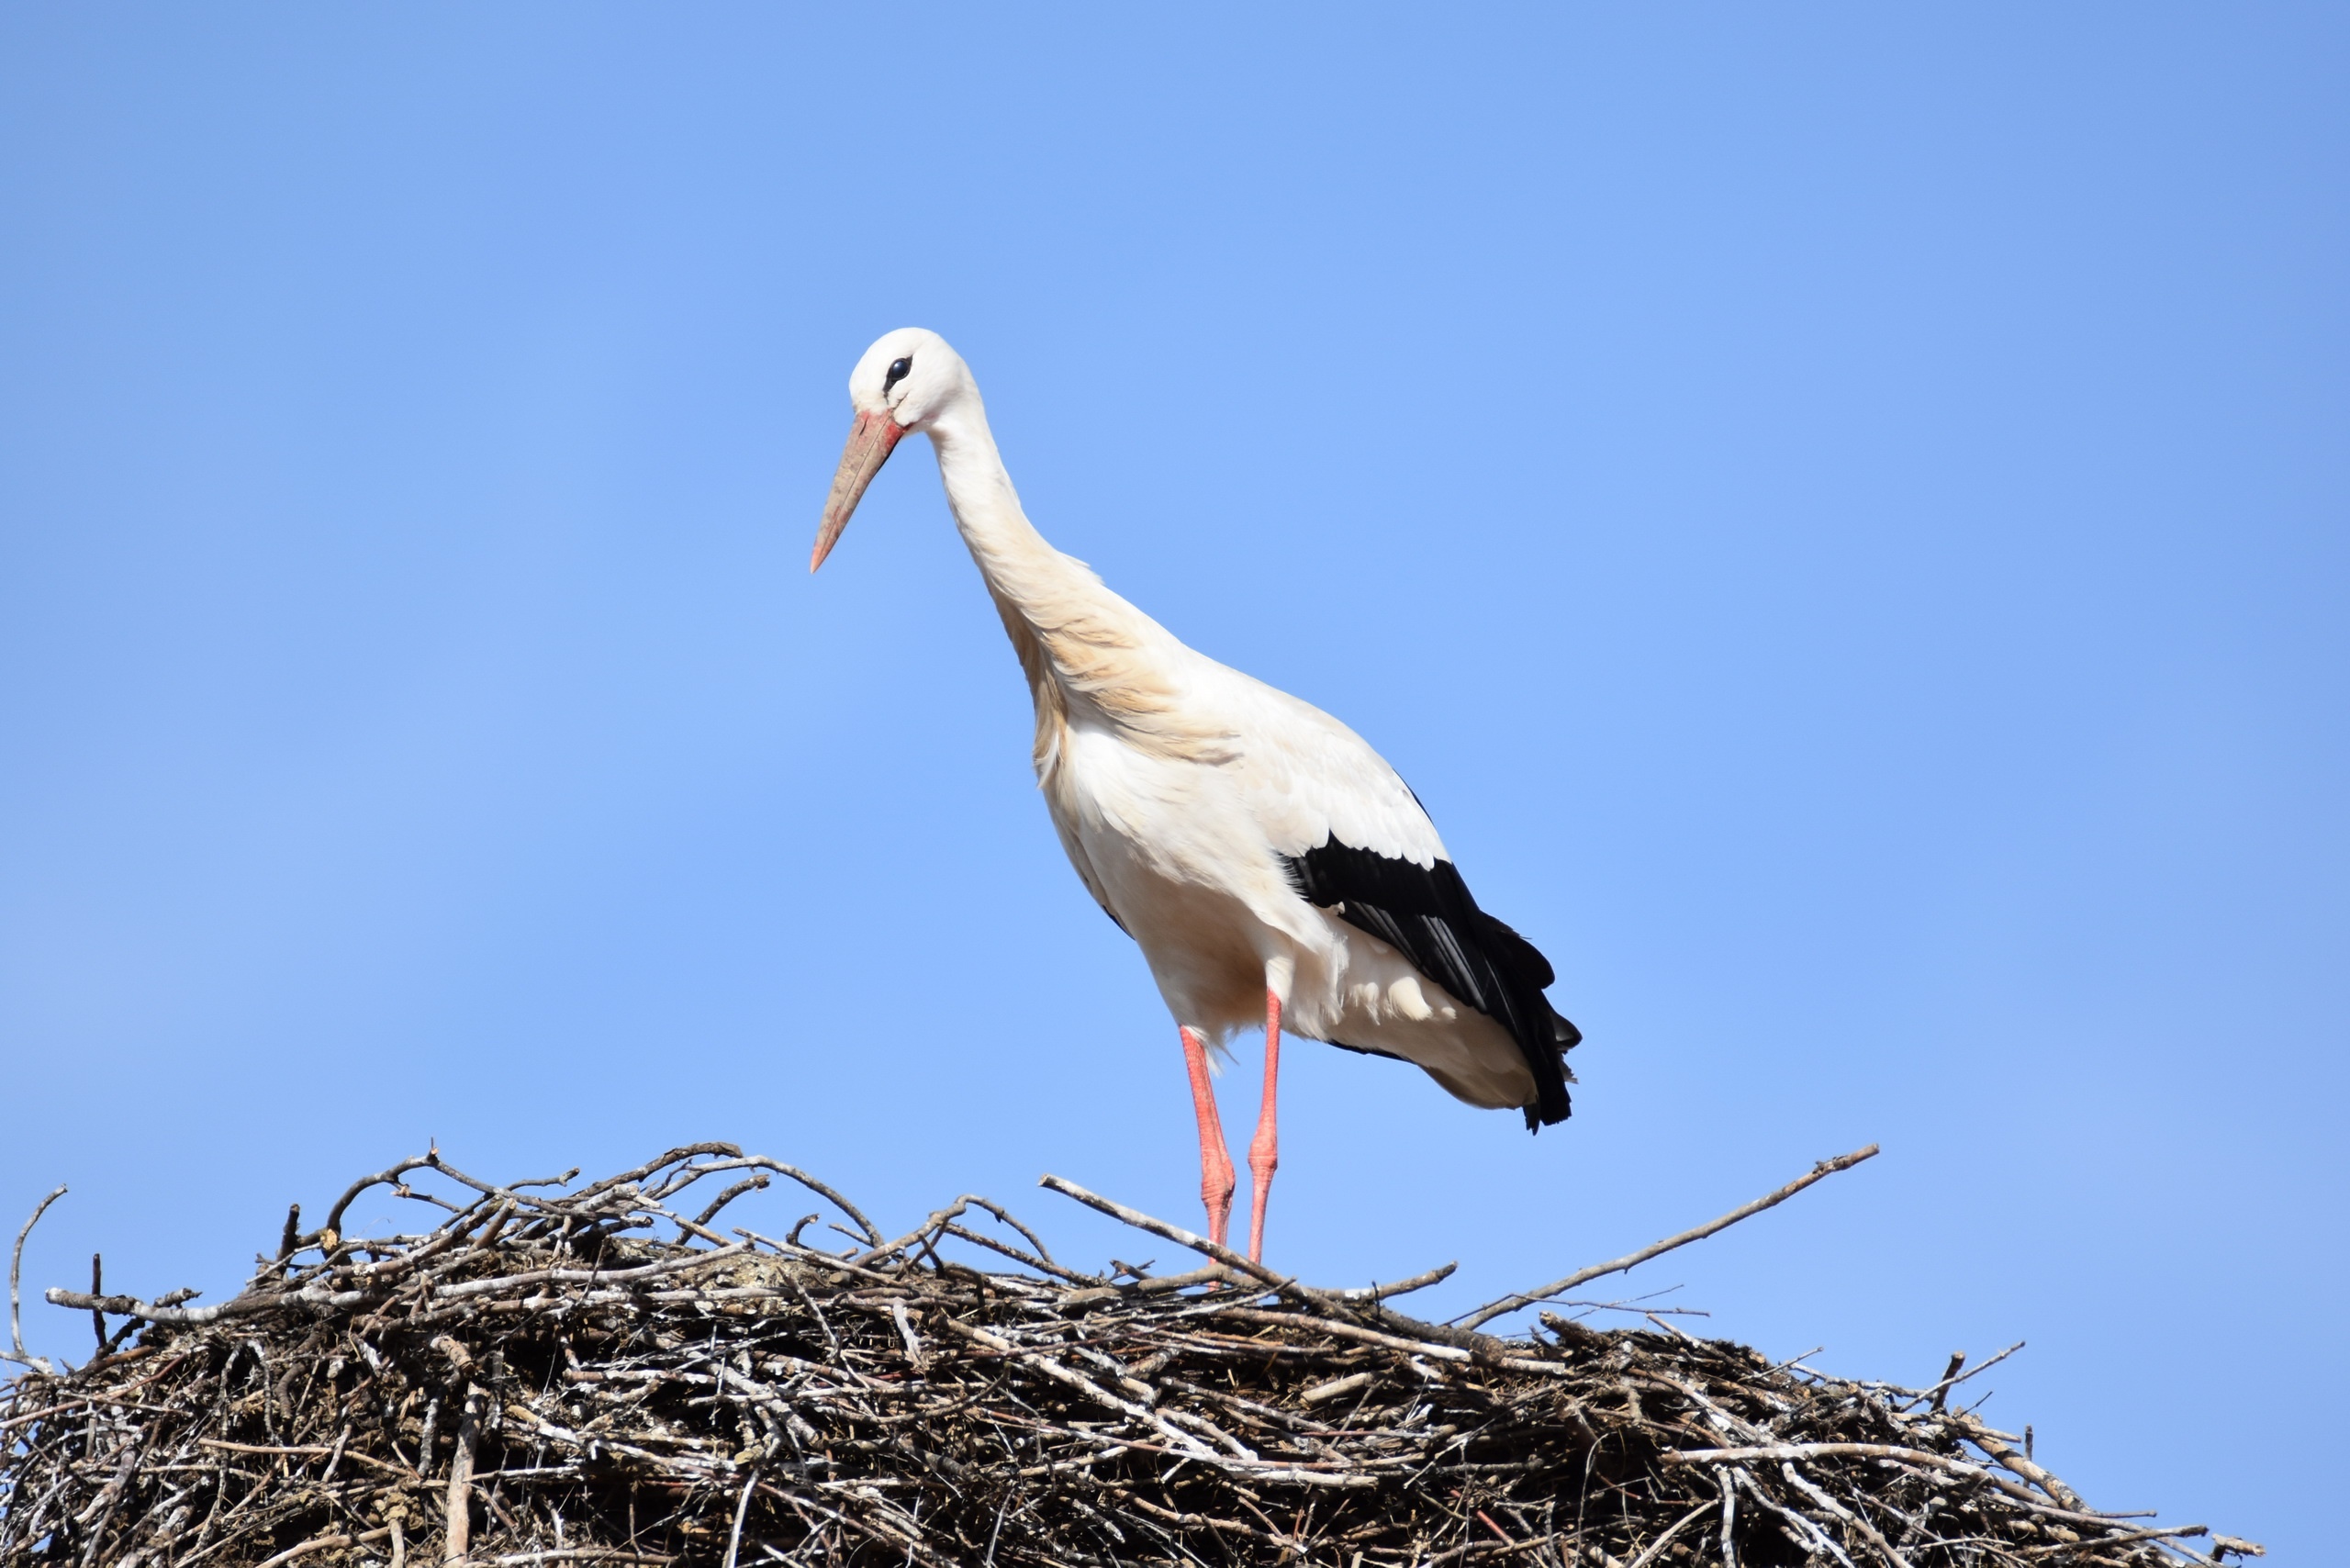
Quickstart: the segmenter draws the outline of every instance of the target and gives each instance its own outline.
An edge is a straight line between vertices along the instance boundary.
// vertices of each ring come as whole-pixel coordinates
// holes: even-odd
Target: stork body
[[[1562,1055],[1580,1036],[1543,998],[1552,971],[1533,946],[1476,907],[1426,812],[1394,770],[1353,732],[1318,709],[1192,650],[1040,535],[1022,510],[967,367],[936,334],[907,328],[877,342],[850,378],[856,419],[811,562],[821,565],[870,478],[905,431],[932,437],[951,510],[1017,653],[1035,700],[1035,769],[1065,851],[1091,895],[1138,945],[1181,1034],[1201,1131],[1203,1194],[1214,1239],[1224,1240],[1233,1181],[1207,1074],[1206,1051],[1244,1029],[1266,1028],[1266,1092],[1254,1142],[1251,1256],[1260,1252],[1265,1200],[1277,1158],[1275,1098],[1281,1031],[1414,1062],[1458,1098],[1483,1107],[1524,1109],[1528,1127],[1564,1119],[1569,1110]]]

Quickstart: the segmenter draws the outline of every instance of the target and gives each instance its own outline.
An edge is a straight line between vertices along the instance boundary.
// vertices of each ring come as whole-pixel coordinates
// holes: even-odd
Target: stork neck
[[[975,395],[933,421],[929,428],[957,524],[983,577],[1030,682],[1038,719],[1035,761],[1040,779],[1055,776],[1064,732],[1074,718],[1088,714],[1118,729],[1129,741],[1169,756],[1226,756],[1214,726],[1183,722],[1174,716],[1179,699],[1167,676],[1184,650],[1161,627],[1107,588],[1087,566],[1048,545],[1024,515]]]
[[[929,427],[947,498],[959,531],[989,586],[1035,622],[1044,597],[1067,589],[1069,568],[1090,580],[1091,574],[1051,546],[1026,517],[980,408],[969,405],[940,417]]]

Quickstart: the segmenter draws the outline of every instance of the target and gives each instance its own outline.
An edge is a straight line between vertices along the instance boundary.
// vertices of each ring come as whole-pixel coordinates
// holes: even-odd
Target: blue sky
[[[821,577],[801,565],[847,419],[844,377],[882,330],[932,326],[970,360],[1034,519],[1183,638],[1344,717],[1411,778],[1483,899],[1551,954],[1585,1045],[1573,1122],[1533,1138],[1401,1068],[1299,1044],[1288,1053],[1273,1260],[1335,1283],[1461,1260],[1451,1311],[1677,1230],[1866,1141],[1882,1159],[1634,1281],[1713,1312],[1709,1328],[1852,1374],[1930,1382],[1949,1352],[2026,1341],[1987,1407],[2091,1497],[2319,1552],[2339,1358],[2271,1362],[2261,1338],[2343,1328],[2350,905],[2344,636],[2350,26],[2333,7],[2158,5],[897,11],[515,6],[8,7],[0,32],[0,1214],[71,1182],[27,1254],[31,1285],[76,1281],[99,1248],[120,1287],[229,1289],[284,1213],[433,1139],[485,1174],[622,1167],[676,1141],[725,1137],[811,1168],[901,1220],[969,1189],[1008,1201],[1083,1258],[1137,1248],[1031,1185],[1046,1170],[1183,1221],[1197,1192],[1179,1049],[1139,958],[1064,866],[1028,773],[1025,693],[919,447],[900,454]],[[34,1347],[79,1357],[87,1321],[36,1305]],[[1253,1055],[1226,1083],[1226,1125],[1253,1116]]]

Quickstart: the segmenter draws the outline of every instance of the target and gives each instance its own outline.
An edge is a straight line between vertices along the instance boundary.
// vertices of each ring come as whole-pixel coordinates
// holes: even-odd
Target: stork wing
[[[1558,1123],[1571,1114],[1561,1055],[1580,1040],[1580,1032],[1550,1006],[1543,992],[1556,979],[1551,966],[1534,946],[1503,922],[1479,909],[1417,798],[1382,758],[1348,728],[1303,701],[1250,679],[1259,721],[1246,727],[1246,752],[1238,763],[1243,791],[1298,893],[1392,946],[1453,997],[1503,1024],[1521,1049],[1538,1089],[1537,1103],[1526,1108],[1528,1126]]]

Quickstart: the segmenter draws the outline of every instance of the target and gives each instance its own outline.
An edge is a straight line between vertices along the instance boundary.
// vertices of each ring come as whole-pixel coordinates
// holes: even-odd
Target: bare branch
[[[1810,1171],[1770,1193],[1695,1228],[1666,1238],[1618,1259],[1578,1271],[1548,1285],[1488,1305],[1460,1320],[1465,1327],[1475,1328],[1494,1318],[1558,1295],[1608,1274],[1624,1271],[1671,1250],[1708,1237],[1780,1204],[1825,1177],[1853,1167],[1879,1153],[1879,1146],[1873,1144],[1859,1150],[1818,1163]]]
[[[12,1352],[6,1359],[50,1375],[56,1375],[56,1368],[45,1358],[32,1358],[26,1353],[21,1335],[20,1314],[20,1282],[22,1256],[27,1238],[50,1204],[68,1192],[67,1185],[61,1184],[41,1200],[21,1228],[13,1249],[9,1278],[9,1306]]]

